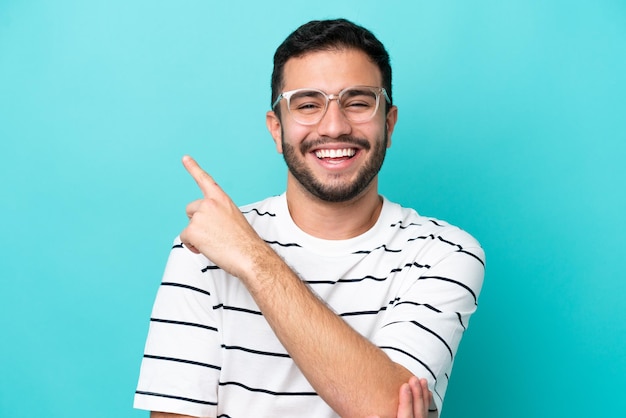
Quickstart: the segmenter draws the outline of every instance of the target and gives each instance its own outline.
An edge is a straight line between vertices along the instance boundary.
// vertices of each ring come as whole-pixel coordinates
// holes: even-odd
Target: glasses
[[[354,86],[342,90],[337,94],[328,94],[318,89],[297,89],[281,93],[272,105],[273,110],[282,99],[286,100],[289,113],[294,120],[303,125],[313,125],[319,123],[326,113],[331,100],[337,100],[340,109],[348,121],[356,123],[364,123],[372,119],[378,110],[381,93],[388,104],[392,103],[384,87]]]

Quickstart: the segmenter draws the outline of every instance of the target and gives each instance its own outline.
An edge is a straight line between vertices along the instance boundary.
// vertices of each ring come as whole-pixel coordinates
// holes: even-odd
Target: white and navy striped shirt
[[[301,231],[291,219],[284,194],[241,208],[253,227],[329,307],[355,329],[379,347],[392,359],[419,377],[428,379],[436,407],[440,412],[457,349],[470,317],[475,312],[484,274],[484,253],[477,241],[465,232],[444,222],[422,216],[385,199],[381,214],[375,226],[353,239],[332,241],[315,238]],[[176,239],[155,301],[134,404],[136,408],[205,417],[284,417],[307,416],[319,418],[337,416],[315,392],[281,345],[243,284],[219,268],[204,256],[191,253]]]

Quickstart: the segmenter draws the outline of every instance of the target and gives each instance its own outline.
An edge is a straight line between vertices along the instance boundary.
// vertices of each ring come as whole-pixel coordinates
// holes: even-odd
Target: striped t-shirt
[[[419,377],[428,379],[436,408],[441,409],[457,348],[471,316],[475,312],[484,274],[484,253],[477,241],[465,232],[442,221],[420,216],[416,212],[384,199],[383,208],[376,225],[360,236],[346,240],[326,240],[313,237],[300,230],[291,219],[284,194],[240,208],[258,233],[334,312],[398,363]],[[134,404],[136,408],[203,417],[333,417],[337,416],[315,392],[276,337],[242,282],[229,275],[203,256],[194,254],[184,247],[177,238],[174,243],[154,305]]]

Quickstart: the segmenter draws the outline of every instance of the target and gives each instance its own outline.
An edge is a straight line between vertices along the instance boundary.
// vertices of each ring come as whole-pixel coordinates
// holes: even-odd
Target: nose
[[[327,109],[322,119],[317,126],[318,135],[333,138],[337,138],[343,135],[347,135],[351,133],[352,126],[347,119],[340,107],[338,98],[330,98]]]

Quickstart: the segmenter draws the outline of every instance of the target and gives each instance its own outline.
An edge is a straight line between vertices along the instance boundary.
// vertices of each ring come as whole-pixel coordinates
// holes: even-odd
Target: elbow
[[[374,394],[370,392],[363,395],[360,399],[356,399],[351,402],[347,402],[338,408],[334,408],[338,415],[344,418],[394,418],[398,417],[399,399],[400,386],[396,390],[384,390],[378,391]]]

